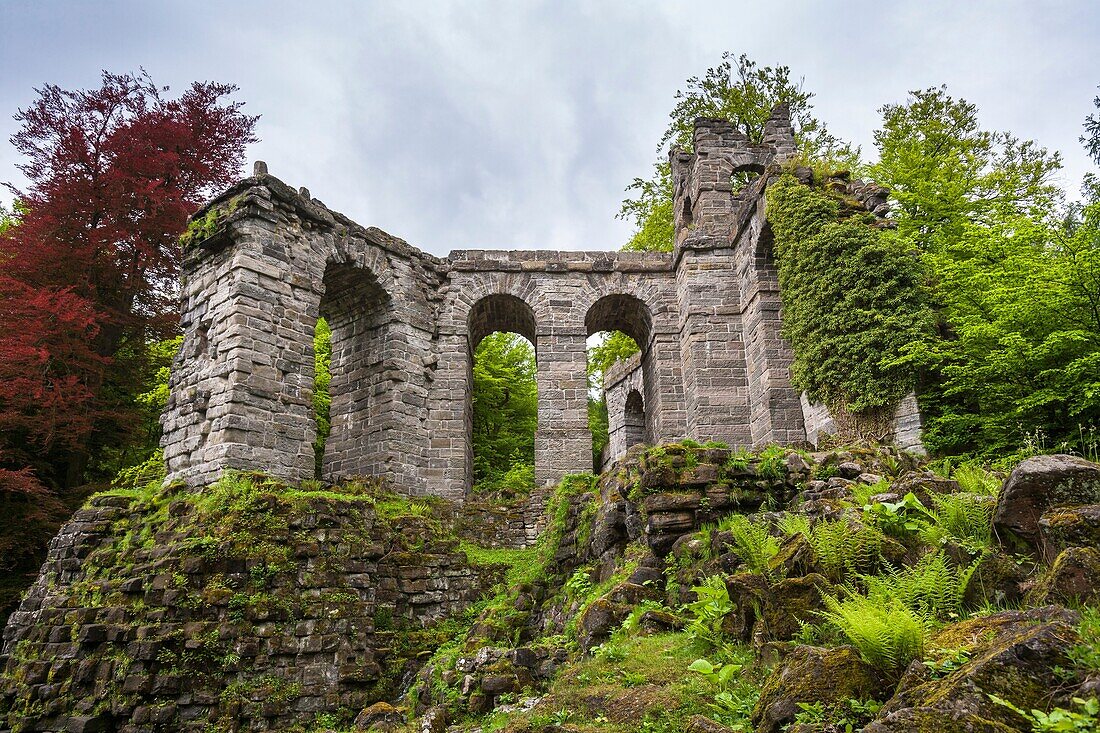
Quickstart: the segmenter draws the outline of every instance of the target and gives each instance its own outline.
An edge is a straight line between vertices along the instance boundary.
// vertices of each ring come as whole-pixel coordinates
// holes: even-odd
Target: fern
[[[900,602],[913,612],[926,620],[943,619],[962,615],[966,588],[978,565],[979,560],[964,569],[950,564],[942,552],[923,557],[916,565],[901,569],[891,569],[881,576],[862,576],[867,588],[867,595],[872,598],[892,599]]]
[[[994,474],[976,465],[971,464],[958,467],[953,471],[953,477],[958,483],[962,492],[994,497],[998,496],[1002,486],[1001,480]]]
[[[801,534],[808,537],[811,530],[811,524],[809,519],[806,515],[794,513],[786,513],[776,522],[776,527],[784,537],[791,537],[797,534]]]
[[[761,525],[753,523],[745,516],[735,514],[725,518],[719,523],[719,528],[730,533],[733,540],[735,552],[752,572],[768,574],[769,570],[768,563],[779,551],[779,540],[770,535],[767,529]]]
[[[857,483],[849,488],[853,495],[853,500],[857,507],[862,507],[870,502],[870,498],[875,495],[889,492],[891,485],[889,481],[883,479],[873,484],[869,484]]]
[[[921,538],[929,544],[938,545],[948,541],[953,541],[971,550],[980,551],[990,548],[993,544],[992,527],[992,517],[995,507],[986,494],[968,493],[932,495],[931,522],[921,528]]]
[[[914,660],[923,658],[928,629],[925,620],[897,599],[880,595],[864,596],[853,591],[844,601],[828,595],[823,597],[826,608],[820,615],[838,628],[869,664],[887,673],[898,674]]]
[[[868,573],[877,569],[881,563],[881,554],[884,537],[880,531],[867,525],[850,523],[844,519],[819,521],[806,536],[814,550],[818,565],[829,578],[839,582],[846,574]]]

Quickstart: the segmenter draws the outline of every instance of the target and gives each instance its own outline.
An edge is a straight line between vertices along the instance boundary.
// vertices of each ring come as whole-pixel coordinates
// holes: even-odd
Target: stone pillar
[[[162,440],[169,480],[184,480],[192,484],[210,483],[225,469],[261,470],[295,482],[314,477],[313,442],[316,430],[311,401],[313,373],[312,341],[320,302],[320,288],[324,265],[323,243],[307,221],[290,222],[265,187],[257,186],[211,205],[229,211],[216,233],[202,242],[193,243],[185,254],[182,326],[185,338],[171,377],[171,395],[164,415]]]
[[[558,482],[565,474],[592,472],[592,441],[588,426],[586,333],[582,330],[571,332],[566,329],[546,329],[540,324],[537,347],[538,426],[535,439],[535,467],[536,481],[540,484]]]

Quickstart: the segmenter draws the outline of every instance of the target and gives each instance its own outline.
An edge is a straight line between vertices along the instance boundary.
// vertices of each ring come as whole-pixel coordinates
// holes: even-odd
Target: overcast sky
[[[17,127],[10,116],[33,100],[33,88],[47,82],[70,88],[98,86],[99,69],[121,72],[145,67],[157,82],[180,90],[194,79],[235,82],[248,112],[262,115],[248,160],[265,159],[272,173],[365,225],[375,225],[435,254],[466,248],[616,249],[629,237],[631,225],[615,218],[627,182],[648,174],[677,89],[718,62],[724,50],[747,54],[762,65],[788,65],[816,97],[816,112],[836,135],[859,143],[869,156],[882,104],[905,101],[906,91],[946,83],[951,93],[977,103],[984,127],[1010,130],[1063,153],[1066,163],[1062,184],[1076,194],[1082,175],[1091,167],[1077,140],[1100,83],[1100,2],[823,2],[407,2],[235,1],[207,2],[0,0],[0,181],[21,182],[8,138]]]

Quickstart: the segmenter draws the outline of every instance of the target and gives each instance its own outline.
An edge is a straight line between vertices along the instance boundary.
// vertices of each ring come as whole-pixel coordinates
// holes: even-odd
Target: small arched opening
[[[598,471],[623,454],[630,445],[652,442],[652,420],[642,408],[642,404],[652,404],[654,384],[652,352],[652,319],[649,308],[643,301],[633,295],[611,294],[598,299],[590,308],[585,319],[589,350],[589,425],[593,440],[593,470]],[[627,399],[632,391],[637,396],[636,410],[630,416],[628,430]]]
[[[393,391],[383,386],[386,337],[392,317],[391,299],[371,271],[350,263],[333,263],[327,268],[323,280],[324,288],[313,340],[315,368],[313,402],[317,431],[314,447],[317,477],[331,478],[350,475],[380,475],[385,469],[387,451],[386,432],[392,421],[391,401],[395,399]]]
[[[534,485],[535,440],[538,418],[536,359],[536,327],[533,309],[520,298],[506,294],[494,294],[477,301],[471,309],[468,322],[470,367],[467,406],[467,487],[474,492],[513,496],[529,492]]]

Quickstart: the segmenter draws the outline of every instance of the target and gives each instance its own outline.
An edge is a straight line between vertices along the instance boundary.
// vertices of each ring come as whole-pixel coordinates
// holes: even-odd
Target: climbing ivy
[[[861,214],[830,193],[800,184],[792,175],[784,174],[767,192],[768,217],[773,233],[784,314],[784,334],[793,346],[792,382],[814,400],[824,402],[831,410],[842,433],[854,438],[884,435],[897,404],[914,387],[914,368],[899,362],[898,356],[905,345],[924,339],[931,329],[932,319],[921,284],[919,262],[887,231],[870,226],[868,213]]]

